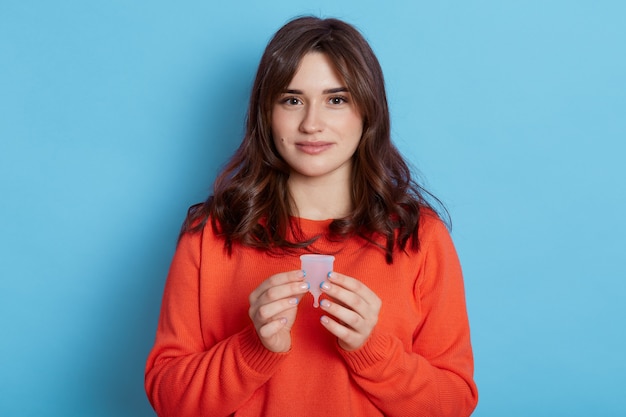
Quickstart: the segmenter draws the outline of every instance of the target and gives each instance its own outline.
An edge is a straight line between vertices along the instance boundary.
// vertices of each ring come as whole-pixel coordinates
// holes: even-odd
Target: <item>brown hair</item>
[[[354,27],[340,20],[302,17],[291,21],[278,30],[265,49],[258,68],[249,103],[245,135],[241,144],[215,182],[213,195],[205,202],[191,207],[181,233],[200,231],[209,219],[216,234],[224,238],[229,254],[236,243],[271,251],[286,251],[307,246],[316,239],[290,241],[286,238],[290,229],[293,235],[299,236],[296,223],[290,221],[290,197],[287,186],[290,168],[275,149],[271,128],[271,114],[274,103],[293,77],[303,56],[312,51],[324,53],[328,56],[343,79],[363,117],[363,134],[353,158],[352,187],[353,212],[348,217],[332,220],[327,235],[336,240],[358,235],[381,247],[388,263],[392,262],[394,248],[404,249],[410,238],[412,247],[417,248],[419,244],[417,237],[419,216],[422,208],[432,208],[427,198],[432,196],[412,180],[410,170],[390,138],[390,121],[383,75],[379,62],[366,40]]]

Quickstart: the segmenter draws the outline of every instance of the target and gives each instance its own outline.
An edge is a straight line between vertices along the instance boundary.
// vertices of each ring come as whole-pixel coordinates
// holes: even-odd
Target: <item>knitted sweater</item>
[[[392,265],[386,264],[382,250],[358,237],[336,243],[322,237],[309,249],[335,255],[334,270],[362,281],[383,301],[376,327],[365,344],[355,351],[345,351],[319,322],[323,310],[313,307],[312,295],[307,293],[300,303],[292,332],[292,347],[288,353],[275,353],[263,348],[248,315],[249,295],[263,280],[274,274],[300,268],[299,256],[275,256],[249,247],[235,246],[231,257],[225,252],[223,241],[215,236],[210,225],[201,233],[184,235],[176,250],[165,287],[155,343],[147,360],[145,381],[146,393],[159,416],[334,416],[469,416],[476,406],[477,392],[473,377],[473,360],[461,269],[453,244],[445,225],[432,215],[422,215],[420,222],[420,250],[396,251]],[[300,219],[301,227],[306,236],[323,234],[330,222]]]

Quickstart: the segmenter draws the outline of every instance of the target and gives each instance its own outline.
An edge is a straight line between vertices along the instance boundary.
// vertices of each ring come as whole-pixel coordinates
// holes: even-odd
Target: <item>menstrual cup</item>
[[[316,308],[319,307],[319,297],[321,294],[321,289],[320,287],[321,283],[327,279],[328,275],[333,269],[334,256],[317,254],[308,254],[300,256],[301,264],[301,268],[306,274],[306,279],[310,285],[310,291],[314,298],[314,302],[313,306]]]

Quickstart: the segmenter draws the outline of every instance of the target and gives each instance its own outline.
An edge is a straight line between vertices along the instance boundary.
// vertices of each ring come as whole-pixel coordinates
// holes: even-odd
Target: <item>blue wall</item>
[[[401,1],[388,5],[364,0],[330,1],[219,2],[215,1],[1,1],[0,7],[0,416],[153,416],[143,390],[143,365],[154,336],[162,288],[180,224],[188,206],[205,198],[213,178],[240,138],[247,97],[257,62],[270,35],[292,16],[308,13],[344,18],[361,28],[379,56],[387,78],[395,141],[422,173],[427,186],[447,203],[453,218],[453,235],[464,266],[480,396],[476,416],[625,416],[626,332],[625,193],[626,93],[626,3],[619,1]]]

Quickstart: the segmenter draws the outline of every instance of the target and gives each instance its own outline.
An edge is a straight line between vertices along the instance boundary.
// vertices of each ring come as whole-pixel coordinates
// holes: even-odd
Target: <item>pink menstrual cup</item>
[[[310,285],[310,291],[314,298],[314,307],[319,307],[319,297],[321,294],[320,284],[327,279],[328,275],[333,269],[334,256],[317,254],[308,254],[300,256],[301,264],[301,268],[306,274],[306,279]]]

